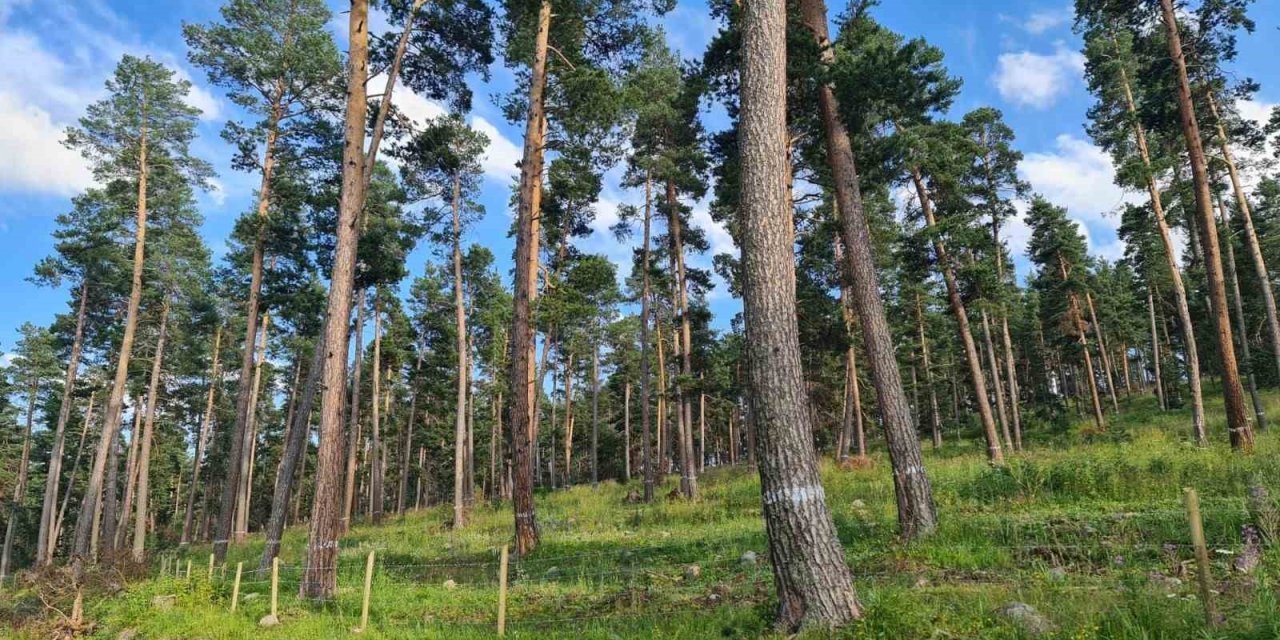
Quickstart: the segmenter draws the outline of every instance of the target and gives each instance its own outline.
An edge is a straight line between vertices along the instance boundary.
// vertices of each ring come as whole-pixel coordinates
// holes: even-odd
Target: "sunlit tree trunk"
[[[1222,226],[1227,235],[1226,248],[1226,276],[1230,283],[1232,304],[1237,328],[1237,336],[1246,373],[1246,380],[1258,430],[1265,430],[1266,426],[1265,411],[1259,395],[1255,375],[1253,371],[1251,354],[1238,276],[1233,243],[1230,238],[1230,234],[1226,209],[1219,198],[1218,205]]]
[[[0,585],[8,577],[18,514],[27,493],[28,477],[35,409],[39,390],[39,379],[34,377],[27,391],[27,401],[25,425],[18,470],[11,496],[4,539],[3,548],[0,552]]]
[[[159,396],[159,383],[170,310],[170,303],[167,297],[162,305],[157,341],[150,374],[146,412],[137,461],[137,485],[136,510],[132,548],[132,559],[136,564],[144,560],[147,525],[151,453],[156,409]],[[135,433],[135,439],[140,436]]]
[[[88,280],[82,278],[79,289],[79,301],[70,353],[49,460],[46,470],[46,480],[35,554],[37,566],[43,566],[52,561],[56,540],[50,535],[55,522],[63,460],[65,453],[66,427],[70,417],[82,350],[88,291]]]
[[[195,452],[192,464],[192,474],[180,541],[184,545],[192,541],[193,533],[193,521],[197,491],[199,485],[200,471],[213,427],[213,414],[216,391],[220,383],[220,355],[222,328],[220,325],[215,332],[213,347],[211,353],[211,368],[208,384],[204,414],[195,444]]]
[[[344,534],[350,527],[355,514],[356,488],[356,479],[359,462],[358,455],[361,444],[360,403],[364,348],[363,337],[367,291],[362,287],[356,295],[356,317],[354,333],[354,354],[349,406],[349,417],[346,431],[347,435],[345,478],[345,488],[343,494],[343,505],[344,510],[341,522],[341,529]]]

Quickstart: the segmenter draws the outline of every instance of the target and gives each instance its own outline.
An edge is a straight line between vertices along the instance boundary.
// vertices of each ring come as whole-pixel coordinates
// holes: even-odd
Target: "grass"
[[[1230,563],[1241,546],[1238,532],[1249,519],[1244,493],[1252,481],[1280,492],[1280,436],[1261,433],[1253,456],[1235,455],[1227,448],[1220,396],[1207,391],[1212,446],[1202,450],[1188,444],[1189,416],[1183,412],[1159,412],[1150,398],[1132,398],[1106,434],[1090,435],[1083,421],[1056,435],[1041,437],[1029,426],[1031,448],[1000,469],[988,466],[976,441],[961,442],[951,433],[943,450],[925,452],[942,524],[934,536],[908,544],[896,539],[892,481],[883,457],[870,469],[845,471],[823,464],[828,499],[865,611],[864,618],[835,635],[842,638],[1020,638],[1028,636],[996,610],[1012,601],[1029,603],[1056,625],[1051,638],[1280,638],[1280,607],[1272,589],[1280,578],[1280,551],[1267,549],[1260,567],[1249,575],[1231,572]],[[533,555],[512,564],[507,636],[515,638],[772,638],[772,587],[755,473],[743,468],[707,470],[699,501],[630,505],[624,499],[631,487],[604,482],[597,491],[584,486],[537,496],[543,544]],[[126,628],[152,638],[347,638],[358,625],[365,555],[374,549],[377,560],[367,638],[495,638],[498,549],[511,538],[510,506],[480,506],[465,531],[451,531],[447,505],[392,519],[381,527],[357,526],[342,543],[338,599],[321,605],[296,598],[306,531],[295,527],[282,543],[281,626],[261,629],[256,622],[270,610],[268,576],[246,573],[239,612],[228,612],[233,566],[256,567],[261,539],[231,550],[227,578],[206,579],[207,547],[174,551],[194,565],[192,578],[161,577],[135,581],[118,594],[90,597],[85,608],[96,638],[114,638]],[[1223,626],[1207,627],[1193,587],[1189,530],[1181,501],[1182,486],[1196,486],[1201,496]],[[0,624],[7,621],[15,638],[45,638],[51,628],[30,588],[0,596]],[[1266,396],[1270,415],[1280,415],[1280,394]],[[153,597],[174,595],[172,607],[156,608]],[[757,565],[741,561],[747,550],[759,555]]]

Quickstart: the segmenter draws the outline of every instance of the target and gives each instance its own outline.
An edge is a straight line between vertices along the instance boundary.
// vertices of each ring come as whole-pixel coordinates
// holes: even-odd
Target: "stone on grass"
[[[164,610],[171,609],[176,603],[176,595],[157,595],[152,598],[151,603],[153,608]]]
[[[855,509],[864,509],[866,505],[864,501],[860,499],[856,499],[852,501],[851,506]]]
[[[1157,571],[1153,571],[1148,574],[1148,581],[1152,586],[1158,590],[1170,593],[1177,592],[1181,588],[1183,581],[1176,577],[1167,576]]]
[[[1066,580],[1068,575],[1066,569],[1059,567],[1054,567],[1048,570],[1047,575],[1048,579],[1053,582],[1062,582]]]
[[[913,584],[913,588],[920,589],[926,588],[930,586],[930,580],[925,576],[921,575],[916,578]]]
[[[996,611],[998,615],[1008,620],[1025,633],[1033,637],[1041,637],[1054,631],[1056,627],[1053,623],[1038,612],[1035,608],[1028,604],[1020,602],[1010,602]]]
[[[457,584],[454,580],[450,579],[444,582],[443,585],[444,588],[451,591],[457,588]]]
[[[268,614],[259,620],[259,625],[262,627],[273,627],[279,625],[280,621],[276,615]]]
[[[745,551],[740,558],[740,562],[745,565],[754,566],[758,563],[758,555],[753,551]]]
[[[702,572],[700,566],[696,564],[691,564],[683,566],[683,575],[685,580],[693,580],[699,578]]]

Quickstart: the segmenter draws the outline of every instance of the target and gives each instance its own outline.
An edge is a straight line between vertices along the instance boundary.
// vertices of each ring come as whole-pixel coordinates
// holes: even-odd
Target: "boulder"
[[[701,569],[699,565],[695,564],[688,564],[683,567],[683,575],[685,580],[693,580],[699,578],[701,575]]]
[[[258,624],[262,627],[272,627],[280,625],[280,621],[276,615],[268,614],[260,619]]]
[[[444,582],[443,585],[444,588],[451,591],[457,589],[457,584],[454,580],[450,579]]]
[[[740,558],[740,562],[744,565],[751,566],[755,566],[758,562],[758,555],[753,551],[745,551]]]
[[[996,611],[999,616],[1008,620],[1026,634],[1033,637],[1041,637],[1054,631],[1056,627],[1053,623],[1038,612],[1035,608],[1028,604],[1020,602],[1010,602]]]
[[[157,595],[152,598],[151,602],[151,606],[156,609],[165,610],[173,608],[176,603],[176,595]]]

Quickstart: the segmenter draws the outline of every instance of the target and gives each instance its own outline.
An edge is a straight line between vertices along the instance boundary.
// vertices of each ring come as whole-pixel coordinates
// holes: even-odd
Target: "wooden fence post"
[[[1211,588],[1211,581],[1210,564],[1202,524],[1199,498],[1195,488],[1184,488],[1184,501],[1188,514],[1192,540],[1196,556],[1197,570],[1197,579],[1200,596],[1205,612],[1206,622],[1211,626],[1217,626],[1218,618]]]
[[[191,577],[192,565],[192,561],[189,557],[187,560],[186,567],[185,578],[189,581]]]
[[[508,545],[503,545],[501,552],[499,584],[498,619],[497,625],[499,637],[505,637],[507,598],[509,555]]]
[[[279,568],[279,556],[273,558],[272,563],[271,590],[271,616],[278,619],[278,590]]]
[[[234,613],[237,609],[242,572],[243,562],[238,562],[236,569],[233,586],[232,599],[230,609]]]
[[[215,556],[211,553],[208,560],[208,581],[213,582],[214,564]]]
[[[362,609],[360,625],[356,631],[361,633],[367,628],[368,622],[372,579],[375,559],[375,551],[371,550],[367,557],[364,584]]]

